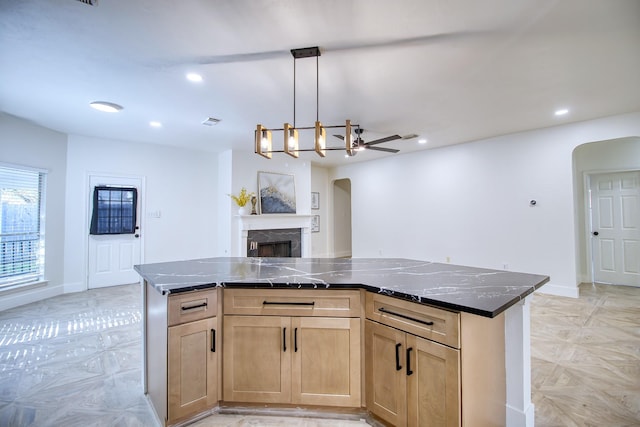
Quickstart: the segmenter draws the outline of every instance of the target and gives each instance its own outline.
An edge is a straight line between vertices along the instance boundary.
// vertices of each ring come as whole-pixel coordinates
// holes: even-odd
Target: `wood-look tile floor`
[[[0,427],[158,426],[142,393],[141,378],[141,301],[139,285],[128,285],[60,296],[0,313]],[[589,285],[581,285],[579,300],[536,294],[532,302],[532,399],[536,406],[536,427],[595,426],[640,426],[640,288]],[[194,427],[261,426],[351,427],[368,425],[361,421],[217,414],[198,421]]]
[[[536,426],[542,427],[607,426],[640,426],[640,288],[616,286],[581,284],[579,299],[551,296],[537,293],[533,297],[531,308],[532,376],[532,400],[535,405]]]

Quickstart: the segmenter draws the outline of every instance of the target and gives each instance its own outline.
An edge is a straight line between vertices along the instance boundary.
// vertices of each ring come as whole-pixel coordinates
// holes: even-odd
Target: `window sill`
[[[8,294],[13,293],[19,292],[35,288],[45,287],[49,282],[46,280],[39,280],[41,281],[20,284],[10,285],[4,287],[0,287],[0,295]]]

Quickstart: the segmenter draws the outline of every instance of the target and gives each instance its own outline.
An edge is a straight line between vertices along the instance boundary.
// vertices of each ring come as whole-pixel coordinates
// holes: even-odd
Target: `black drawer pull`
[[[378,309],[378,310],[383,313],[389,314],[394,316],[406,319],[423,324],[429,326],[435,325],[433,321],[426,321],[418,319],[413,318],[399,313],[393,312],[388,310],[383,307],[382,307]]]
[[[399,350],[401,346],[401,343],[397,343],[395,347],[396,368],[397,371],[399,371],[403,368],[402,367],[400,364],[400,359]]]
[[[284,327],[283,330],[283,352],[286,352],[286,327]]]
[[[411,351],[414,349],[411,347],[409,347],[406,352],[406,359],[407,371],[406,375],[409,376],[413,374],[414,373],[411,369],[410,362],[411,364],[411,356],[410,358]]]
[[[314,306],[315,302],[288,302],[266,301],[267,300],[263,301],[263,305],[293,305],[310,306]]]
[[[297,334],[298,328],[294,328],[294,352],[296,352],[298,351],[297,340]]]
[[[215,329],[211,329],[211,352],[216,352],[216,333]]]
[[[184,311],[199,308],[208,306],[207,305],[207,303],[205,302],[202,303],[197,305],[191,306],[183,306],[180,308]]]

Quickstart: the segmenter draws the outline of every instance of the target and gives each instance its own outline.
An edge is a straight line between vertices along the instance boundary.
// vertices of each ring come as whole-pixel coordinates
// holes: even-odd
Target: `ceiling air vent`
[[[98,2],[98,0],[76,0],[78,1],[85,4],[93,6],[97,6]]]
[[[207,117],[202,123],[203,125],[208,126],[213,126],[219,123],[222,120],[211,117]]]

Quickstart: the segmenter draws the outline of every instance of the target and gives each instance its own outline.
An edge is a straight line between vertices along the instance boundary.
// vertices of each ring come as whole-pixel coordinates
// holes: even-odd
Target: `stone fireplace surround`
[[[286,230],[291,231],[294,235],[299,230],[300,239],[299,246],[300,250],[297,256],[306,257],[311,257],[311,215],[285,214],[264,214],[262,215],[256,215],[238,216],[239,222],[239,249],[235,256],[246,257],[248,253],[248,243],[249,231],[254,230]],[[278,232],[273,234],[273,241],[279,241],[284,240]],[[265,239],[261,237],[259,243],[265,243]],[[257,233],[261,236],[265,236],[270,233]],[[292,253],[295,242],[292,241]]]

